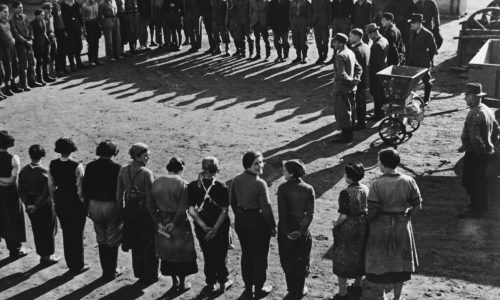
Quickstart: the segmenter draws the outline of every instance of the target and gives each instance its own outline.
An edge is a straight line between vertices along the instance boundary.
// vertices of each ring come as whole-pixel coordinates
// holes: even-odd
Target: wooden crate
[[[469,82],[478,82],[482,84],[484,92],[487,93],[485,102],[488,106],[493,107],[500,108],[500,39],[490,39],[482,46],[478,52],[469,63],[468,78]]]

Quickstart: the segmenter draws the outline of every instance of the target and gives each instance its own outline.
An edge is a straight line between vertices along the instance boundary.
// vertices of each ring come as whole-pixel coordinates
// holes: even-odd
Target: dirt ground
[[[266,158],[265,179],[269,184],[273,205],[276,210],[276,189],[283,180],[281,173],[281,160],[300,157],[307,165],[308,171],[305,180],[314,186],[317,196],[315,216],[311,229],[314,239],[310,277],[306,280],[311,292],[306,298],[319,299],[331,297],[337,288],[327,253],[332,245],[331,222],[338,217],[337,196],[345,186],[343,179],[343,163],[350,161],[362,162],[368,169],[366,183],[379,175],[376,165],[376,153],[383,147],[377,133],[377,124],[370,124],[371,128],[356,133],[354,143],[344,146],[331,143],[331,137],[337,133],[333,115],[327,105],[332,93],[332,66],[315,66],[311,64],[317,56],[311,35],[310,63],[306,65],[276,64],[263,61],[253,62],[181,52],[167,54],[155,51],[102,67],[84,70],[46,87],[12,97],[0,103],[0,128],[9,130],[17,139],[12,153],[19,154],[23,165],[28,163],[27,147],[35,142],[45,145],[49,152],[45,164],[54,157],[53,144],[60,136],[72,136],[80,147],[74,158],[84,163],[94,160],[95,145],[102,139],[110,138],[118,142],[121,151],[116,160],[124,164],[128,162],[127,150],[132,143],[140,141],[149,144],[152,150],[152,159],[149,166],[157,177],[166,173],[164,166],[172,155],[181,156],[187,163],[186,180],[195,180],[202,157],[212,154],[220,158],[222,165],[221,179],[228,180],[242,171],[241,156],[248,149],[262,150]],[[455,65],[455,54],[460,20],[448,20],[441,26],[445,42],[436,61],[435,80],[431,103],[421,128],[405,143],[398,148],[402,155],[402,172],[415,176],[424,197],[424,209],[413,221],[420,261],[418,271],[404,289],[405,299],[500,299],[500,212],[498,208],[499,182],[491,188],[492,211],[482,220],[461,220],[456,217],[468,202],[460,183],[461,155],[457,151],[461,130],[467,111],[462,92],[466,80],[447,68]],[[120,252],[119,263],[127,268],[125,274],[115,281],[105,283],[98,280],[101,273],[92,223],[88,218],[85,230],[85,257],[92,267],[89,271],[75,277],[68,276],[64,261],[47,268],[38,268],[30,224],[27,218],[28,246],[33,251],[26,257],[11,263],[3,242],[0,246],[0,299],[172,299],[166,292],[171,286],[170,278],[161,277],[160,281],[144,290],[138,289],[132,274],[130,253]],[[273,239],[269,256],[268,280],[276,286],[267,299],[282,299],[286,293],[286,286],[278,255],[277,242]],[[235,249],[229,252],[231,277],[236,283],[221,299],[237,299],[243,291],[240,270],[240,248],[236,238]],[[190,278],[193,288],[176,299],[203,299],[204,276],[201,271]],[[371,285],[365,281],[363,299],[374,299]],[[56,253],[62,257],[62,235],[58,233]],[[470,5],[469,11],[474,11],[489,1],[480,0]],[[202,254],[198,251],[199,269],[203,267]]]

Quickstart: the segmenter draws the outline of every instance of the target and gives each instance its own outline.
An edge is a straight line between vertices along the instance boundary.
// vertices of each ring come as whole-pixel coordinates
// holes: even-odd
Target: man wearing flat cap
[[[334,37],[332,41],[334,49],[339,53],[335,56],[334,71],[334,101],[333,103],[336,122],[342,132],[340,138],[332,140],[335,143],[348,143],[352,141],[353,137],[354,121],[353,114],[355,110],[355,93],[363,71],[362,67],[357,61],[354,52],[346,46],[348,39],[346,35],[338,32]]]
[[[408,66],[426,68],[430,69],[433,63],[433,59],[437,52],[437,46],[433,34],[426,28],[422,26],[423,20],[423,15],[419,14],[413,14],[411,19],[409,21],[411,24],[411,31],[408,48],[407,49],[406,61]],[[424,85],[424,102],[426,103],[430,100],[430,96],[432,85],[430,82],[431,77],[429,70],[422,78]]]
[[[374,115],[368,119],[373,120],[379,120],[384,117],[384,113],[382,109],[383,105],[385,102],[385,96],[381,80],[380,80],[376,74],[387,67],[387,58],[389,47],[388,41],[379,32],[379,28],[374,22],[365,26],[365,32],[372,41],[373,41],[370,52],[369,69],[370,92],[374,101]]]
[[[357,61],[363,69],[362,74],[360,78],[360,81],[357,87],[355,99],[356,108],[355,119],[356,122],[355,129],[358,130],[366,128],[366,122],[365,124],[366,114],[366,104],[368,96],[368,79],[370,52],[370,48],[362,39],[364,35],[362,30],[359,28],[355,28],[351,30],[349,37],[349,42],[351,50],[354,52]]]
[[[468,83],[466,86],[465,99],[466,103],[471,109],[466,118],[461,138],[462,142],[459,152],[465,152],[463,167],[463,174],[462,183],[467,192],[470,197],[470,211],[459,216],[476,218],[481,216],[481,213],[488,210],[488,179],[486,175],[486,169],[495,152],[495,147],[498,143],[499,139],[499,126],[491,109],[482,103],[482,98],[486,94],[482,92],[482,85],[478,83]]]
[[[382,36],[386,38],[389,44],[387,60],[387,65],[398,65],[402,63],[400,58],[405,52],[405,47],[403,42],[402,35],[400,31],[393,22],[394,22],[394,14],[387,12],[383,14],[381,19],[382,27],[381,32]]]

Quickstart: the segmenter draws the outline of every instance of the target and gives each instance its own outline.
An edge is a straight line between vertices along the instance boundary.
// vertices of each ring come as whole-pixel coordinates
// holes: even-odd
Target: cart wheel
[[[383,141],[387,144],[393,145],[397,145],[401,143],[405,140],[406,132],[405,126],[401,120],[391,117],[390,117],[383,120],[379,126],[379,135]]]
[[[412,133],[416,131],[420,126],[421,122],[416,119],[412,118],[408,118],[406,123],[405,130],[406,133]]]

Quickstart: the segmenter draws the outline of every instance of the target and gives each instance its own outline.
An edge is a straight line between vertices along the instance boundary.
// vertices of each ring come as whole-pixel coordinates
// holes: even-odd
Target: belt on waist
[[[252,211],[256,212],[260,211],[260,208],[244,208],[240,206],[237,206],[238,209],[245,211]]]

